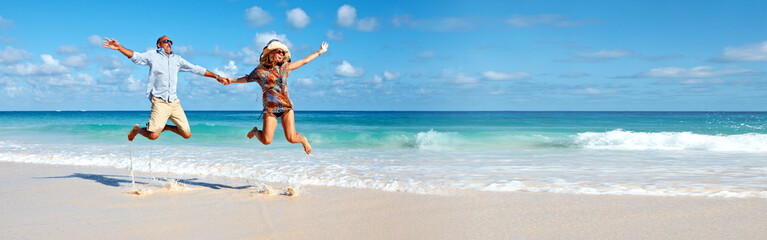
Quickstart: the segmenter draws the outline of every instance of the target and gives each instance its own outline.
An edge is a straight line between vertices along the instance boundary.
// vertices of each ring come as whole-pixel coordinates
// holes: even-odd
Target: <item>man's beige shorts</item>
[[[162,132],[169,118],[178,128],[181,133],[191,133],[187,118],[180,104],[180,100],[176,99],[171,102],[167,102],[161,98],[155,97],[151,97],[152,106],[149,121],[146,129],[151,132]]]

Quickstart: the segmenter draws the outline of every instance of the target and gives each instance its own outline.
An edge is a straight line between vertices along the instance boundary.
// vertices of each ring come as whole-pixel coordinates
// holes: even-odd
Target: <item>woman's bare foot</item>
[[[247,133],[247,137],[250,139],[251,139],[255,136],[256,136],[258,129],[257,127],[254,127],[251,131]]]
[[[133,141],[133,140],[138,133],[139,133],[139,129],[140,129],[138,124],[135,124],[133,128],[129,133],[128,138],[129,141]]]
[[[311,155],[310,154],[312,151],[312,149],[309,143],[308,142],[308,138],[307,140],[304,136],[304,141],[302,143],[303,146],[307,155]]]

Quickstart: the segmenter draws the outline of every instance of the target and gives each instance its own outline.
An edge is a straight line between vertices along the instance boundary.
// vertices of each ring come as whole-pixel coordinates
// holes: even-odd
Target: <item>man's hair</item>
[[[162,36],[157,39],[156,44],[159,44],[163,36],[164,37],[166,36],[164,35]]]

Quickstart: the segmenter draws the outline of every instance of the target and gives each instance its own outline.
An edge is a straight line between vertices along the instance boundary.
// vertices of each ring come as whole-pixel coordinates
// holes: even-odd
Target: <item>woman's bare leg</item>
[[[265,113],[263,123],[263,131],[259,130],[255,126],[249,133],[248,131],[247,137],[252,139],[254,136],[261,142],[265,145],[269,145],[272,141],[277,124],[277,120],[274,116],[266,115]]]
[[[294,114],[294,110],[290,110],[284,113],[281,120],[285,135],[288,142],[293,143],[301,143],[303,146],[307,154],[310,154],[312,150],[307,138],[303,137],[300,133],[297,133],[295,129]]]

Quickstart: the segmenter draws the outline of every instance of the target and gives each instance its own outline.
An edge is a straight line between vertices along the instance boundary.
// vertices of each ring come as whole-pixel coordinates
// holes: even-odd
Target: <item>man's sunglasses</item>
[[[160,42],[163,43],[171,43],[169,44],[173,45],[173,42],[171,40],[167,39]]]

